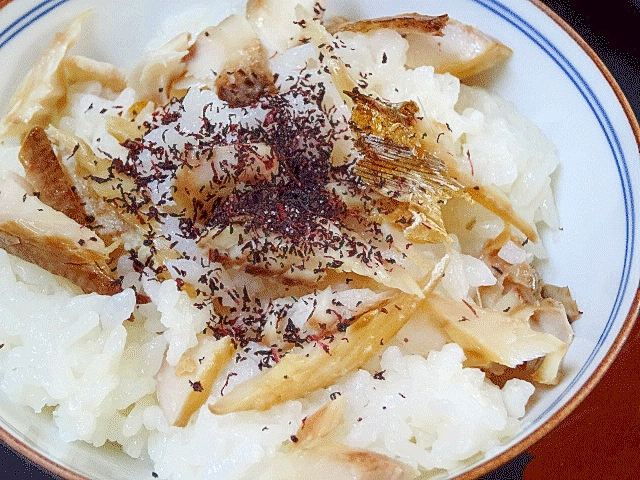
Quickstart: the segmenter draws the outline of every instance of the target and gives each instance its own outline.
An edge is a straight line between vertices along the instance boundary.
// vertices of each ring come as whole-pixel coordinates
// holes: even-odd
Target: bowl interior
[[[555,144],[562,162],[555,185],[562,229],[542,235],[550,256],[541,269],[546,283],[569,285],[584,315],[574,326],[576,337],[565,359],[563,379],[556,388],[540,389],[531,402],[521,432],[499,450],[504,451],[522,442],[552,418],[554,422],[577,402],[571,398],[585,394],[585,386],[602,363],[610,362],[617,343],[629,328],[637,312],[637,292],[640,264],[637,260],[637,211],[634,194],[640,185],[637,127],[621,104],[621,92],[603,72],[599,63],[553,18],[535,4],[516,0],[461,0],[454,3],[444,0],[399,0],[394,2],[349,0],[329,2],[329,13],[352,18],[366,18],[413,11],[433,15],[444,13],[476,26],[513,48],[513,59],[490,75],[473,80],[517,104],[520,110],[532,119]],[[16,0],[3,8],[0,23],[0,64],[12,66],[0,79],[0,112],[6,110],[9,95],[56,31],[64,27],[75,16],[91,7],[94,11],[76,48],[83,54],[125,66],[131,66],[147,47],[171,38],[171,33],[181,29],[195,31],[216,23],[243,4],[241,0],[222,2],[213,10],[203,2],[142,0],[136,2],[76,0]],[[91,478],[148,478],[149,468],[108,449],[97,451],[81,443],[61,444],[48,420],[9,403],[0,396],[0,435],[16,448],[41,461],[42,456]],[[73,476],[72,471],[57,471],[66,476]]]

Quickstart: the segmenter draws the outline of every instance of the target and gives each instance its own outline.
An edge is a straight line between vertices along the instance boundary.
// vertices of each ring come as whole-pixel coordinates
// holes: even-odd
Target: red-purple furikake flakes
[[[180,238],[200,243],[204,238],[213,239],[225,230],[236,234],[246,273],[254,275],[311,272],[319,278],[329,269],[340,268],[347,257],[354,257],[365,266],[392,265],[393,261],[384,257],[381,248],[388,248],[390,241],[382,232],[379,224],[371,219],[375,205],[359,178],[352,171],[354,159],[337,166],[332,165],[331,157],[336,141],[349,139],[348,127],[333,118],[333,107],[328,111],[324,108],[325,88],[322,82],[313,83],[309,75],[302,75],[286,92],[265,96],[251,106],[230,110],[209,104],[203,106],[199,131],[182,131],[181,119],[185,113],[183,100],[173,99],[169,104],[153,113],[151,121],[145,123],[145,136],[122,143],[128,152],[126,160],[113,159],[110,174],[126,175],[135,181],[135,191],[120,190],[120,196],[111,200],[113,204],[139,218],[141,224],[152,225],[144,240],[148,251],[143,255],[132,249],[128,256],[135,272],[160,275],[165,269],[162,261],[156,260],[156,242],[161,236],[182,260],[190,257],[179,249]],[[211,308],[216,313],[208,327],[217,338],[229,336],[241,347],[262,340],[268,317],[286,318],[293,301],[285,305],[259,301],[221,281],[219,262],[225,263],[225,254],[213,248],[201,262],[202,272],[194,284],[197,308]],[[189,210],[175,210],[174,185],[179,173],[203,162],[214,164],[206,195],[194,195]],[[290,345],[301,346],[312,341],[324,347],[334,339],[330,334],[311,338],[289,321],[277,327],[277,334]],[[362,200],[360,210],[351,211],[340,197],[346,193]],[[269,172],[254,183],[243,182],[247,168]],[[187,272],[174,268],[167,272],[179,281],[179,288],[185,287]],[[232,148],[234,164],[215,155],[218,148]],[[178,228],[170,235],[161,232],[161,225],[173,217]],[[237,306],[220,310],[214,305],[222,295]],[[168,142],[169,132],[175,130],[185,141],[179,146]],[[262,367],[270,367],[280,353],[267,351]],[[344,332],[353,319],[338,318],[337,331]],[[250,124],[242,118],[256,112],[261,120]],[[257,144],[268,145],[269,153],[258,149]],[[146,134],[158,131],[154,142]],[[359,240],[362,233],[372,241]]]

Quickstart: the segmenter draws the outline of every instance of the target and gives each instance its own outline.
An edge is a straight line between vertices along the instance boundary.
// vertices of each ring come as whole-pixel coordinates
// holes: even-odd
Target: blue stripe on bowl
[[[546,410],[531,422],[536,423],[555,409],[559,403],[563,402],[569,393],[583,377],[591,365],[607,339],[618,316],[629,285],[635,242],[635,207],[631,181],[626,160],[617,134],[611,123],[610,119],[593,90],[573,65],[549,39],[525,20],[500,2],[495,0],[472,0],[505,20],[524,34],[549,56],[568,77],[587,103],[597,120],[605,136],[614,159],[621,183],[624,202],[626,222],[626,234],[624,262],[617,294],[605,327],[592,352],[581,369],[565,389]]]
[[[56,8],[70,0],[45,0],[21,16],[0,33],[0,48],[4,47],[8,42],[30,25]]]
[[[536,423],[545,417],[557,407],[584,376],[605,343],[618,316],[629,286],[635,241],[635,205],[627,163],[617,134],[605,110],[593,90],[574,66],[551,41],[525,20],[503,4],[496,0],[471,0],[497,15],[519,30],[545,52],[567,76],[587,103],[603,131],[614,159],[621,183],[625,209],[626,223],[626,236],[624,262],[616,298],[604,329],[596,345],[584,365],[565,389],[549,407],[531,423]],[[27,12],[12,23],[0,33],[0,48],[4,47],[13,38],[39,19],[70,0],[45,0]]]

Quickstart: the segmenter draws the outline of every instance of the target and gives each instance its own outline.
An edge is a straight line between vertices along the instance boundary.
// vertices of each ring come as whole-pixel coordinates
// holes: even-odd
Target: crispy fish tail
[[[537,241],[537,234],[534,228],[516,212],[506,196],[493,187],[479,184],[473,176],[463,171],[451,153],[441,146],[419,134],[415,117],[419,107],[412,101],[396,104],[392,104],[355,91],[345,92],[352,100],[354,105],[350,126],[357,140],[356,145],[363,157],[356,164],[356,172],[365,182],[385,196],[417,205],[426,216],[429,226],[444,237],[446,233],[442,223],[440,205],[451,198],[465,194],[501,218],[504,222],[516,226],[530,241]]]

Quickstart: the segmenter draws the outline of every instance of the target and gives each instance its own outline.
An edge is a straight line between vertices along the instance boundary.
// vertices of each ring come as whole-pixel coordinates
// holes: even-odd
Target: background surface
[[[543,478],[550,480],[583,480],[607,478],[626,479],[637,478],[640,462],[640,384],[636,370],[640,362],[640,323],[632,332],[618,357],[603,379],[581,405],[553,431],[526,452],[508,464],[486,476],[483,480],[535,480]],[[618,82],[631,104],[636,116],[640,118],[640,0],[610,0],[606,2],[586,2],[582,0],[542,0],[573,27],[601,58]],[[44,471],[0,442],[0,479],[52,480],[58,478]],[[0,6],[8,2],[0,0]]]

